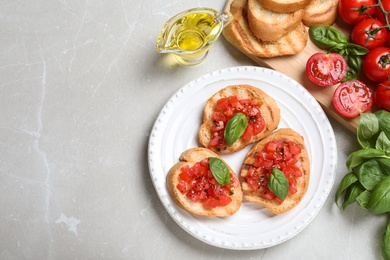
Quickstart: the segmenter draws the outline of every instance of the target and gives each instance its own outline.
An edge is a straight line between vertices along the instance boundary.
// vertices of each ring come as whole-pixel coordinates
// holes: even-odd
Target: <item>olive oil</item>
[[[232,20],[232,15],[226,11],[220,14],[213,9],[207,8],[194,8],[178,14],[167,21],[164,25],[157,40],[155,48],[159,53],[173,53],[179,62],[185,65],[194,65],[200,63],[206,56],[209,49],[218,38],[224,27]]]

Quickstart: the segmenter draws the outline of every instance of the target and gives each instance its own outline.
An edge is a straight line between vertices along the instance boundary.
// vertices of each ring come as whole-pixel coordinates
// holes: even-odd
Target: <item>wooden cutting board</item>
[[[359,121],[359,117],[352,119],[346,119],[337,114],[333,106],[332,99],[336,86],[324,88],[318,86],[310,81],[307,77],[305,73],[306,62],[311,55],[317,52],[326,52],[314,45],[309,38],[307,45],[303,51],[295,55],[269,58],[261,58],[244,53],[254,61],[261,66],[268,67],[283,73],[297,81],[309,91],[319,103],[327,114],[339,122],[352,132],[356,134],[356,128]],[[343,32],[347,36],[350,34],[351,26],[345,23],[340,19],[338,19],[333,26]],[[228,0],[225,6],[225,10],[229,12],[232,1],[234,0]],[[366,78],[363,82],[367,83]]]

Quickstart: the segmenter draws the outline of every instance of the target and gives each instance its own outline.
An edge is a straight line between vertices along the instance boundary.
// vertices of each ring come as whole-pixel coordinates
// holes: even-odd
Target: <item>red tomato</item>
[[[375,82],[381,82],[387,79],[390,74],[390,48],[383,46],[376,48],[372,50],[367,54],[363,60],[362,69],[368,78]]]
[[[345,77],[347,73],[348,67],[345,58],[341,55],[337,53],[314,53],[308,60],[306,64],[306,73],[309,79],[316,84],[323,87],[332,86],[342,81]]]
[[[387,39],[385,43],[386,48],[387,47],[390,47],[390,34],[388,31],[387,35]]]
[[[352,42],[364,47],[370,50],[380,46],[384,45],[387,39],[387,30],[382,22],[376,19],[368,18],[357,23],[354,27],[352,31],[351,36]]]
[[[384,14],[382,10],[379,5],[375,8],[375,17],[379,20],[385,24],[386,23]],[[386,13],[390,11],[390,0],[381,0],[382,5]],[[390,14],[387,15],[387,16],[390,22]]]
[[[340,16],[346,23],[351,24],[355,24],[360,21],[364,19],[372,17],[375,11],[375,0],[340,0],[338,6],[338,12]]]
[[[374,95],[375,101],[379,108],[384,109],[388,111],[390,111],[390,84],[389,80],[385,80],[385,81],[379,84],[376,89]]]
[[[336,89],[334,93],[333,99],[333,103],[334,107],[339,114],[347,118],[353,118],[358,116],[362,112],[366,112],[372,108],[374,102],[372,94],[369,88],[362,82],[358,80],[349,80],[339,85]]]

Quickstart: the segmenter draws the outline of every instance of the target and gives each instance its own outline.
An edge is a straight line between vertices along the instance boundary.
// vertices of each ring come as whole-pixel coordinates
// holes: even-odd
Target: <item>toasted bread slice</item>
[[[339,0],[312,0],[309,4],[305,9],[304,15],[302,19],[303,23],[307,26],[329,26],[333,24],[337,18],[338,12],[337,8]]]
[[[230,11],[233,15],[233,19],[229,25],[223,30],[223,34],[227,41],[244,53],[252,56],[263,57],[272,57],[297,54],[306,47],[308,39],[308,33],[302,22],[293,30],[280,38],[276,41],[268,42],[262,41],[255,36],[249,27],[247,19],[247,0],[234,0],[230,7]]]
[[[308,5],[311,0],[256,0],[266,8],[275,12],[284,13],[294,12],[298,10],[303,9]]]
[[[222,160],[217,154],[206,148],[193,148],[187,150],[182,153],[179,159],[179,162],[174,165],[169,171],[166,177],[166,182],[167,188],[171,196],[177,205],[191,213],[211,217],[223,217],[232,215],[239,210],[242,202],[242,191],[237,176],[227,163]],[[230,194],[232,200],[227,206],[219,206],[211,208],[203,206],[202,202],[198,201],[195,202],[190,200],[178,190],[177,186],[180,180],[179,177],[182,167],[187,165],[191,167],[204,159],[211,157],[216,157],[223,161],[230,171],[233,185],[232,184],[233,189]]]
[[[300,9],[294,12],[284,13],[278,13],[265,8],[260,4],[258,0],[248,0],[247,12],[249,28],[253,33],[256,37],[263,41],[275,41],[277,40],[290,31],[296,28],[302,21],[303,16],[305,13],[305,9]]]
[[[203,118],[203,122],[198,132],[198,138],[201,145],[219,153],[232,153],[242,149],[248,145],[261,139],[268,135],[274,130],[276,129],[280,121],[280,110],[273,98],[261,90],[253,86],[244,84],[242,85],[233,85],[225,87],[216,93],[207,100],[204,110]],[[216,109],[216,102],[221,98],[233,96],[234,94],[240,99],[248,99],[252,100],[256,99],[260,101],[260,106],[259,108],[261,117],[264,119],[264,127],[262,131],[252,136],[249,140],[245,140],[241,137],[230,146],[218,147],[209,147],[209,144],[213,136],[211,130],[214,123],[212,118],[213,114]]]
[[[263,205],[275,214],[281,214],[295,207],[302,199],[308,188],[310,176],[310,161],[303,137],[293,130],[289,128],[281,128],[260,141],[253,146],[246,156],[240,173],[240,179],[244,198],[248,201]],[[287,198],[280,204],[274,200],[263,199],[260,195],[265,189],[261,187],[256,191],[252,190],[246,181],[246,176],[247,178],[249,168],[254,164],[258,152],[262,151],[267,143],[274,140],[281,140],[284,142],[292,141],[301,147],[301,151],[299,160],[301,161],[300,169],[302,173],[302,176],[297,178],[296,188],[297,192],[293,194],[288,194]]]

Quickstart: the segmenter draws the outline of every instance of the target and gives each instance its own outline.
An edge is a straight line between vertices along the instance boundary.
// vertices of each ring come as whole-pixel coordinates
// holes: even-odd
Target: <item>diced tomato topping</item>
[[[191,167],[188,165],[183,166],[179,175],[179,182],[176,187],[178,190],[190,200],[194,202],[200,201],[204,207],[214,208],[215,207],[228,205],[233,199],[229,196],[234,192],[234,188],[239,186],[239,182],[237,178],[233,178],[232,172],[230,174],[233,181],[221,187],[214,177],[209,166],[209,159],[207,158],[196,163]]]
[[[243,134],[241,138],[246,141],[250,141],[253,135],[256,135],[260,133],[264,130],[265,124],[264,118],[261,115],[260,108],[262,104],[262,101],[258,99],[240,99],[237,95],[231,96],[219,99],[216,103],[216,108],[212,116],[213,124],[211,127],[212,134],[212,138],[209,143],[208,147],[217,147],[220,149],[226,147],[226,143],[224,139],[224,130],[228,121],[237,113],[243,113],[248,119],[248,124],[247,128]]]
[[[253,164],[249,166],[247,175],[244,179],[253,191],[260,191],[260,197],[269,200],[273,200],[279,203],[283,202],[268,189],[268,184],[272,169],[276,168],[282,171],[289,181],[289,194],[293,194],[297,192],[296,183],[297,185],[297,178],[303,177],[300,168],[302,163],[301,158],[301,147],[294,142],[284,142],[280,140],[268,142],[265,146],[263,150],[259,151],[255,154],[255,160]]]

